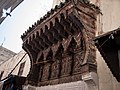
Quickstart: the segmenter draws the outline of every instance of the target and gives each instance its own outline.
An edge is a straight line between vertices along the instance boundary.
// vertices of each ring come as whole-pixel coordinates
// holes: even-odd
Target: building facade
[[[53,0],[53,5],[54,9],[47,13],[44,17],[39,20],[26,31],[21,37],[23,41],[23,48],[26,52],[22,51],[17,55],[1,65],[0,67],[0,71],[7,71],[3,74],[1,79],[3,79],[9,75],[12,70],[12,74],[17,75],[23,76],[27,77],[25,84],[23,88],[25,90],[120,90],[120,84],[113,75],[105,62],[103,58],[95,46],[93,41],[96,36],[100,35],[113,30],[119,27],[120,23],[120,9],[120,0],[60,0]],[[27,51],[28,55],[25,55]],[[30,61],[28,60],[30,56]]]
[[[30,69],[30,61],[28,56],[25,51],[22,51],[20,52],[13,57],[6,61],[0,65],[0,72],[4,72],[3,73],[1,76],[1,77],[0,81],[4,81],[5,79],[6,78],[10,75],[16,75],[20,76],[27,77],[28,74]]]

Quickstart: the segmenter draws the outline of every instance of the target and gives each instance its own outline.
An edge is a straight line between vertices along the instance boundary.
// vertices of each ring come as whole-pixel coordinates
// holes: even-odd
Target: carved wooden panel
[[[67,57],[62,60],[62,65],[61,76],[68,76],[70,74],[71,70],[71,66],[72,58],[71,57]]]
[[[39,79],[38,77],[39,80],[37,81],[41,82],[43,73],[44,65],[40,65],[40,69],[38,75],[39,73]]]
[[[33,81],[32,82],[35,86],[38,82],[39,74],[38,73],[40,69],[40,65],[33,65],[32,69],[31,70],[29,76],[28,74],[28,78],[29,82]]]
[[[53,59],[53,53],[51,49],[50,49],[46,57],[46,61],[52,61]]]
[[[70,55],[75,53],[75,50],[77,46],[77,43],[74,38],[72,38],[70,43],[68,47],[67,48],[67,53]]]
[[[77,54],[75,54],[74,57],[74,62],[73,71],[74,75],[76,73],[80,73],[81,71],[81,66],[82,60],[80,59],[81,55]]]
[[[44,65],[43,72],[42,76],[41,81],[45,81],[48,80],[49,75],[50,65],[51,64],[47,63]]]
[[[51,64],[51,77],[49,78],[53,79],[58,78],[59,72],[60,68],[59,70],[60,65],[58,64],[60,64],[59,60],[55,60],[55,62]]]

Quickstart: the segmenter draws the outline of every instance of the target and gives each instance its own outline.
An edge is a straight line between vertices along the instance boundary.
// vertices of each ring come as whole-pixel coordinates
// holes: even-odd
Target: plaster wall
[[[120,90],[120,83],[118,83],[118,82],[115,78],[115,76],[114,78],[110,70],[105,62],[98,51],[97,52],[97,59],[96,59],[98,64],[97,65],[98,69],[97,70],[99,78],[99,90]]]
[[[103,32],[107,32],[115,29],[119,27],[120,25],[120,11],[119,13],[120,9],[120,0],[102,0],[98,2],[100,2],[99,6],[100,4],[100,8],[103,15],[102,16],[102,22],[103,28]]]
[[[120,9],[120,0],[90,0],[90,2],[96,5],[100,8],[102,14],[100,16],[100,20],[97,22],[101,21],[100,24],[98,25],[99,27],[101,23],[101,26],[102,24],[101,28],[98,29],[98,31],[101,30],[103,31],[102,34],[112,30],[117,29],[120,25],[120,16],[119,18],[120,14],[120,11],[119,13]]]

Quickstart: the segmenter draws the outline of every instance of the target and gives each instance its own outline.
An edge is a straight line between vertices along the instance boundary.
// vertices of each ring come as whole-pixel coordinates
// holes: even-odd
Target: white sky
[[[29,27],[30,26],[35,22],[41,18],[39,17],[41,17],[47,13],[47,11],[49,11],[51,9],[53,0],[24,0],[11,14],[12,16],[11,17],[9,16],[4,20],[2,24],[0,24],[0,46],[3,42],[3,47],[4,47],[17,53],[22,50],[22,41],[20,37],[21,37],[21,36]]]

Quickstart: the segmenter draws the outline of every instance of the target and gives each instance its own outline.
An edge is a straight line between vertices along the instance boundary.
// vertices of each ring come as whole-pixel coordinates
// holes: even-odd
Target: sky
[[[0,23],[0,45],[1,45],[6,48],[16,53],[20,52],[22,49],[22,39],[20,38],[23,33],[30,27],[28,26],[32,26],[36,21],[40,19],[40,17],[44,16],[52,7],[53,0],[24,0],[17,8],[12,11],[11,16],[12,17],[8,16],[7,17],[2,23],[1,25]]]

